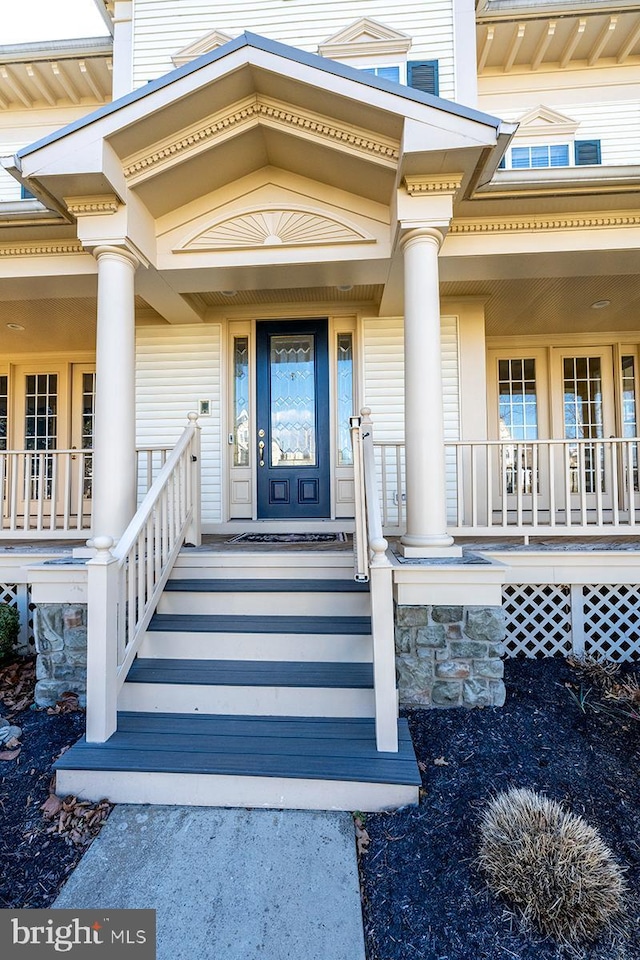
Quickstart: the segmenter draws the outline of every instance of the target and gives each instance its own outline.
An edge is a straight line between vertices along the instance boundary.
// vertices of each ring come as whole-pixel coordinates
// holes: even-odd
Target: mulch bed
[[[360,860],[368,960],[550,960],[571,955],[556,945],[523,930],[514,914],[491,895],[474,862],[478,852],[478,818],[483,805],[498,792],[514,787],[529,787],[549,796],[596,827],[625,870],[630,891],[640,890],[640,718],[594,711],[590,704],[599,702],[594,688],[581,707],[580,702],[592,683],[581,676],[563,660],[509,660],[506,665],[507,704],[502,708],[468,711],[411,711],[409,722],[421,769],[424,788],[420,806],[385,814],[368,815],[364,826],[370,841]],[[636,898],[631,895],[622,935],[606,938],[581,953],[590,960],[638,960],[640,956],[640,912]]]
[[[33,709],[34,659],[24,659],[0,668],[0,714],[22,730],[18,746],[0,753],[18,754],[10,759],[0,760],[0,908],[47,907],[52,903],[69,873],[75,867],[111,809],[111,805],[82,803],[73,798],[56,798],[52,793],[52,763],[63,750],[73,744],[83,734],[85,717],[73,695],[65,697],[54,708],[39,710]]]

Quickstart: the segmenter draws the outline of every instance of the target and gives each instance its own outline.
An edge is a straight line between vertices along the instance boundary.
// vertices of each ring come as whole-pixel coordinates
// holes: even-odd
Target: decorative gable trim
[[[175,67],[180,67],[205,54],[209,53],[233,39],[231,36],[222,31],[216,29],[198,40],[185,47],[178,52],[171,58]]]
[[[364,233],[353,225],[302,207],[290,206],[285,208],[271,207],[252,210],[216,221],[186,240],[174,252],[200,252],[282,246],[311,246],[376,242],[375,238]]]
[[[410,196],[423,196],[438,193],[456,194],[459,190],[461,186],[463,178],[463,173],[452,173],[454,174],[423,176],[405,176],[404,183],[406,189]]]
[[[204,123],[182,131],[178,137],[163,141],[153,147],[150,151],[130,156],[124,160],[124,175],[129,181],[136,182],[187,154],[199,152],[219,140],[226,139],[242,127],[249,128],[259,123],[301,131],[302,135],[315,138],[346,150],[364,154],[388,166],[394,166],[399,156],[399,146],[397,142],[345,124],[339,124],[331,119],[259,96],[252,96],[235,105],[233,109],[216,114]]]
[[[318,47],[319,54],[325,57],[336,59],[364,56],[383,56],[393,54],[406,55],[412,44],[412,38],[406,34],[396,30],[370,18],[365,17],[358,20],[326,41]]]
[[[529,138],[534,137],[565,136],[573,138],[579,126],[579,122],[550,108],[542,105],[526,113],[520,120],[516,136]]]

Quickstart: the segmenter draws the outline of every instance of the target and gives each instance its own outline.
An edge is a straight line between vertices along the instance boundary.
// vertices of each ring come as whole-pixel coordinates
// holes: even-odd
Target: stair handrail
[[[383,534],[382,519],[378,489],[373,438],[373,425],[370,408],[362,407],[359,417],[351,418],[352,439],[354,454],[355,515],[354,549],[355,579],[370,581],[376,739],[377,749],[381,751],[398,752],[397,705],[395,661],[395,634],[393,600],[393,567],[387,555],[388,543]]]
[[[104,742],[116,730],[118,693],[132,664],[182,545],[186,541],[198,546],[201,541],[200,505],[200,430],[197,413],[188,413],[188,424],[116,546],[111,537],[99,536],[92,538],[97,555],[88,562],[87,738],[88,742]]]

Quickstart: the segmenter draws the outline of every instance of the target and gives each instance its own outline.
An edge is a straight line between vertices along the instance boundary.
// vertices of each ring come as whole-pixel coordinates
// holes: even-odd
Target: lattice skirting
[[[618,662],[640,658],[640,586],[629,584],[562,585],[548,584],[507,585],[502,592],[507,634],[506,644],[507,656],[523,655],[531,658],[573,654],[579,656],[585,655]]]
[[[0,603],[6,603],[17,608],[20,619],[20,633],[18,643],[19,653],[31,653],[35,650],[33,617],[35,606],[30,600],[30,593],[28,584],[0,583]]]

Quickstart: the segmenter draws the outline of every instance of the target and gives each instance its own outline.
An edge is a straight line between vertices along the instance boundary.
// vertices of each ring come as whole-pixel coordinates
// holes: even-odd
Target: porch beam
[[[116,540],[122,535],[134,514],[136,505],[135,473],[136,465],[135,438],[135,343],[134,276],[139,261],[127,248],[115,246],[99,246],[93,251],[98,265],[97,333],[96,340],[96,386],[93,476],[93,531],[100,536],[109,536]]]
[[[401,549],[405,557],[446,556],[460,552],[446,528],[446,496],[441,351],[438,253],[443,239],[442,231],[429,227],[410,230],[401,240],[404,262],[405,456],[407,529],[401,540]]]

